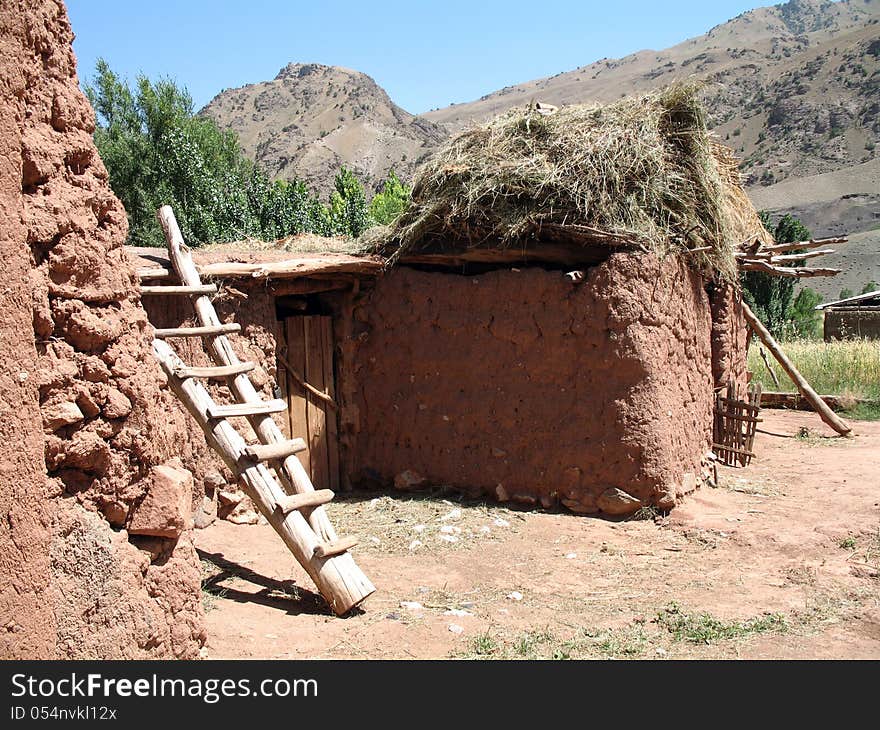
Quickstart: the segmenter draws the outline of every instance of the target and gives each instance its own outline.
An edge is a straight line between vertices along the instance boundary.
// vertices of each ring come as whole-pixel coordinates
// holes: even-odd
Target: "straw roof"
[[[734,278],[736,271],[733,249],[749,237],[772,242],[742,188],[735,155],[709,133],[695,85],[678,84],[648,95],[601,106],[569,106],[550,114],[541,108],[517,109],[457,135],[428,160],[417,176],[410,206],[375,246],[379,252],[394,259],[419,252],[467,248],[535,247],[549,240],[576,245],[631,247],[663,254],[688,249],[706,249],[689,255],[690,261],[708,273]]]

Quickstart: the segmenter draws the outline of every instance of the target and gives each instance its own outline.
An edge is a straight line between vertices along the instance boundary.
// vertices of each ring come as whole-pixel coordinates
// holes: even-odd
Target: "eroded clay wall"
[[[43,463],[43,439],[36,378],[37,354],[33,336],[29,249],[24,243],[27,233],[23,220],[21,184],[20,139],[25,110],[21,100],[25,92],[26,79],[16,64],[5,62],[0,64],[0,173],[0,259],[3,263],[3,275],[0,284],[4,314],[0,320],[0,389],[0,515],[5,523],[0,533],[0,656],[7,658],[47,658],[54,655],[55,621],[47,599],[49,584],[50,513],[47,480]],[[4,3],[0,8],[0,59],[9,59],[21,52],[23,39],[14,6]]]
[[[712,315],[712,371],[715,387],[723,387],[729,382],[734,381],[741,393],[747,382],[748,329],[742,310],[741,289],[725,283],[710,285],[710,299]]]
[[[676,260],[620,253],[588,271],[584,281],[574,284],[563,272],[529,268],[463,276],[397,267],[380,280],[354,311],[354,328],[346,347],[353,349],[346,377],[355,392],[343,415],[355,433],[348,456],[355,480],[364,483],[441,484],[525,503],[562,504],[578,512],[626,513],[648,504],[667,507],[696,484],[711,440],[712,362],[710,306],[701,278]]]
[[[3,478],[0,495],[13,549],[3,557],[1,624],[7,631],[0,649],[4,657],[195,657],[204,639],[199,562],[190,538],[191,518],[187,505],[192,478],[173,457],[184,419],[167,392],[149,348],[150,330],[122,247],[127,234],[125,212],[110,190],[105,169],[93,145],[94,115],[78,85],[71,44],[73,37],[63,4],[56,0],[12,0],[1,5],[2,59],[2,185],[4,265],[0,281],[10,306],[0,323],[6,359],[0,395],[3,401]],[[22,562],[23,570],[6,570],[6,561]]]

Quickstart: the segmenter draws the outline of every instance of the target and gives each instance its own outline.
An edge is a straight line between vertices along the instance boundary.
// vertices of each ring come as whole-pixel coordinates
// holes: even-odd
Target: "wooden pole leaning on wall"
[[[304,566],[336,613],[341,615],[375,591],[375,587],[363,573],[348,552],[327,558],[312,557],[310,564]],[[189,249],[186,245],[170,206],[164,206],[156,213],[164,231],[172,264],[183,285],[199,285],[201,281]],[[283,460],[282,468],[275,471],[287,493],[300,494],[314,492],[314,486],[298,458],[293,454]],[[306,516],[306,523],[322,543],[339,540],[323,506],[315,506]],[[248,419],[263,444],[273,444],[288,440],[278,427],[271,415],[257,415]],[[226,336],[211,338],[206,348],[218,366],[233,366],[242,364]],[[228,379],[230,387],[238,401],[261,404],[262,400],[245,371]],[[273,505],[266,505],[271,515],[265,515],[290,547],[293,536],[287,531],[301,529],[302,525],[294,512],[289,513],[282,521],[277,521]],[[192,303],[202,326],[213,326],[221,324],[210,298],[206,296],[197,296]]]
[[[821,399],[788,358],[782,350],[780,346],[743,300],[742,307],[745,318],[750,327],[775,358],[803,396],[811,405],[825,423],[841,435],[846,436],[850,435],[852,429],[847,423],[837,416],[825,402]]]

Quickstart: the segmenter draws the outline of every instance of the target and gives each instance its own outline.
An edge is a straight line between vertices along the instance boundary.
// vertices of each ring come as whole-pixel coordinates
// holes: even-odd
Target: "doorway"
[[[283,318],[284,347],[280,348],[278,375],[288,399],[289,433],[291,438],[303,438],[308,448],[297,455],[317,490],[324,488],[338,491],[340,478],[335,377],[332,317],[319,315],[299,315]]]

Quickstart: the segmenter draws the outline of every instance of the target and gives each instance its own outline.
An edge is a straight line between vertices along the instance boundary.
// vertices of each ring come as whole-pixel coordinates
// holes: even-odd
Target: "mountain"
[[[830,171],[873,159],[880,134],[880,0],[792,0],[785,4],[748,11],[704,34],[662,51],[644,50],[620,59],[603,59],[575,70],[502,89],[474,101],[428,112],[423,117],[452,131],[533,100],[559,105],[611,101],[626,95],[636,95],[678,79],[696,79],[706,84],[703,94],[712,126],[743,159],[743,171],[748,185],[768,185],[789,177],[802,177]]]
[[[843,270],[837,277],[811,279],[806,284],[820,292],[826,301],[836,299],[843,288],[859,291],[869,280],[880,281],[880,158],[876,157],[880,134],[880,0],[792,0],[787,3],[746,12],[699,36],[662,51],[644,50],[621,59],[603,59],[575,70],[502,89],[469,103],[452,105],[422,115],[451,132],[509,109],[538,100],[556,105],[612,101],[622,96],[639,94],[678,79],[696,79],[704,84],[703,98],[708,110],[710,126],[738,153],[747,190],[756,207],[778,216],[788,213],[800,217],[816,237],[847,233],[851,241],[821,263]]]
[[[806,285],[818,291],[827,302],[837,299],[841,290],[847,288],[857,293],[870,281],[880,282],[880,157],[861,164],[822,174],[800,178],[793,177],[772,186],[751,188],[749,192],[752,202],[757,208],[771,211],[777,215],[790,214],[800,219],[817,236],[848,234],[849,243],[835,248],[836,252],[820,258],[821,265],[841,269],[841,273],[834,277],[823,277],[807,280]]]
[[[448,136],[445,130],[422,118],[413,116],[396,105],[371,77],[359,72],[325,65],[290,63],[273,80],[222,91],[200,112],[215,119],[220,126],[236,131],[244,153],[259,162],[274,177],[302,179],[315,189],[327,194],[340,165],[355,169],[361,179],[375,189],[393,167],[402,178],[411,177],[416,163]]]

